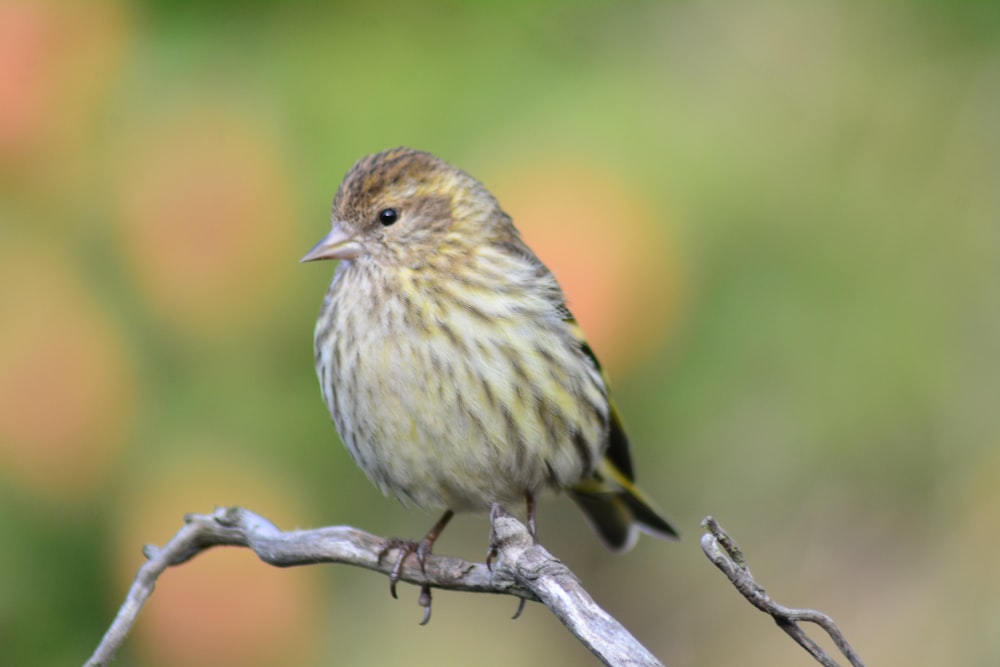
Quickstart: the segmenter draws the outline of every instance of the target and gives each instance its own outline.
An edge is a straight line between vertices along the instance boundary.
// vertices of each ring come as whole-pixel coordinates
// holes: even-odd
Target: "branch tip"
[[[733,585],[752,605],[772,616],[778,626],[790,636],[824,667],[838,667],[837,663],[813,640],[799,626],[799,622],[810,622],[818,625],[828,634],[842,654],[848,659],[852,667],[864,667],[864,663],[849,644],[846,638],[828,615],[811,609],[796,609],[785,607],[772,600],[763,587],[755,579],[751,573],[743,551],[722,527],[711,516],[707,516],[700,524],[710,532],[703,535],[701,545],[706,555],[727,577]]]

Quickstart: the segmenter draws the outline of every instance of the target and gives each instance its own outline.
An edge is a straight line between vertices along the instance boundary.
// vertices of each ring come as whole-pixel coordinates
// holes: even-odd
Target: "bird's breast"
[[[343,441],[358,463],[378,486],[407,502],[428,508],[485,509],[492,501],[512,501],[546,487],[571,485],[591,472],[605,446],[608,418],[607,398],[602,380],[540,299],[496,292],[487,294],[461,281],[428,287],[412,274],[367,290],[356,283],[364,274],[338,276],[325,304],[329,330],[317,330],[317,363],[327,402]]]

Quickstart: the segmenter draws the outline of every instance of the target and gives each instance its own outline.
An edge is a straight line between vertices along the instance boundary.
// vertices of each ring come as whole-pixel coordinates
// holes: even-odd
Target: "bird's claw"
[[[431,603],[432,601],[431,590],[429,586],[425,584],[421,588],[418,599],[418,603],[424,608],[424,616],[419,624],[422,626],[427,624],[431,617]]]
[[[396,585],[400,577],[403,564],[408,556],[415,555],[422,572],[426,574],[425,564],[428,556],[432,551],[432,543],[425,539],[420,541],[406,540],[395,538],[390,538],[384,543],[378,554],[378,560],[380,564],[389,551],[398,550],[399,554],[389,574],[390,592],[394,599],[398,599]],[[432,599],[430,585],[422,584],[420,590],[420,594],[418,598],[418,604],[424,608],[424,615],[419,625],[425,625],[429,622],[431,615],[431,605]]]
[[[378,562],[381,563],[385,556],[392,550],[398,550],[399,553],[389,575],[390,593],[394,599],[398,599],[396,585],[400,578],[403,564],[407,557],[412,554],[416,555],[422,572],[425,572],[425,560],[430,551],[430,546],[423,540],[419,542],[397,538],[391,538],[386,540],[378,554]]]
[[[378,554],[377,560],[380,565],[386,553],[394,549],[398,550],[399,554],[389,574],[390,590],[392,597],[398,599],[396,591],[396,584],[400,578],[403,564],[407,557],[412,554],[416,555],[422,573],[426,575],[426,560],[431,553],[433,545],[441,532],[453,516],[453,511],[449,509],[441,517],[424,537],[421,541],[405,540],[397,538],[392,538],[385,541]],[[430,586],[425,583],[421,585],[421,591],[418,600],[419,604],[424,607],[424,615],[420,625],[426,625],[430,619],[431,607],[431,597]]]

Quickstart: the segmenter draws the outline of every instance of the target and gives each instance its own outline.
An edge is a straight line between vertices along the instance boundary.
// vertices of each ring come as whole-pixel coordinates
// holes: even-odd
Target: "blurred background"
[[[327,231],[329,204],[344,172],[363,154],[402,144],[432,151],[487,183],[558,278],[610,375],[633,443],[639,481],[684,533],[680,544],[644,539],[624,557],[606,553],[565,497],[543,502],[538,523],[543,543],[578,573],[594,596],[669,665],[812,665],[811,659],[741,598],[701,554],[699,520],[714,514],[745,548],[756,576],[779,601],[831,613],[868,664],[997,664],[1000,660],[1000,408],[1000,12],[994,2],[672,1],[433,2],[409,6],[290,2],[0,2],[0,665],[54,665],[83,663],[112,619],[149,543],[163,544],[181,527],[183,513],[244,504],[287,529],[347,523],[384,535],[421,536],[436,517],[405,510],[372,487],[342,449],[320,397],[312,362],[312,329],[334,266],[296,262]],[[578,665],[594,661],[543,607],[532,605],[513,623],[514,599],[437,592],[432,623],[421,629],[414,587],[391,600],[384,577],[344,566],[270,569],[248,552],[219,549],[165,574],[116,665]],[[489,531],[485,516],[461,516],[439,541],[437,551],[481,560]]]

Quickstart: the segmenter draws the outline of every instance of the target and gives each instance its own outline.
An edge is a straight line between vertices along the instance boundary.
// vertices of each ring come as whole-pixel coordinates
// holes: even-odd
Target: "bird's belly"
[[[388,374],[375,381],[380,399],[376,410],[353,415],[354,430],[361,434],[347,445],[360,466],[372,481],[385,492],[393,494],[405,503],[428,509],[449,508],[458,511],[487,509],[492,502],[512,502],[530,492],[537,493],[546,483],[546,442],[525,442],[519,447],[512,447],[484,429],[491,419],[480,406],[469,405],[455,382],[446,377],[418,380],[415,376]],[[578,469],[562,471],[568,476],[579,475],[579,465],[566,460],[562,466]],[[338,424],[338,431],[344,436],[351,430],[349,426]],[[359,378],[359,386],[367,383]]]
[[[608,414],[602,387],[595,387],[583,368],[569,364],[557,374],[545,366],[558,354],[539,355],[517,348],[516,338],[509,335],[459,338],[432,334],[420,337],[367,337],[362,354],[339,353],[341,380],[336,397],[328,397],[338,432],[357,463],[377,486],[408,504],[428,509],[449,508],[458,511],[487,509],[492,502],[511,503],[547,488],[562,488],[588,476],[605,447]],[[534,331],[532,350],[557,345],[545,332]]]

